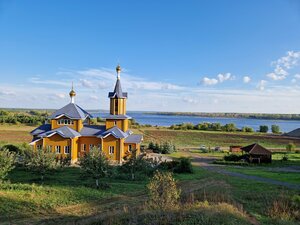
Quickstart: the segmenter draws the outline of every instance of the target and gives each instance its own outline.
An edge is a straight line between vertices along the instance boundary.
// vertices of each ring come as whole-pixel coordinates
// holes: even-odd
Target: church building
[[[140,152],[140,145],[143,139],[142,135],[135,134],[129,129],[128,125],[130,117],[126,114],[126,103],[128,95],[127,92],[122,92],[120,76],[121,68],[118,64],[116,68],[117,75],[117,79],[114,90],[113,92],[109,92],[108,96],[110,100],[110,113],[105,122],[105,125],[91,125],[91,121],[92,115],[83,109],[75,103],[76,92],[72,89],[69,94],[71,99],[70,103],[53,113],[49,118],[49,123],[42,125],[31,132],[33,139],[31,143],[34,149],[49,149],[54,152],[60,157],[68,157],[71,159],[71,163],[75,163],[78,159],[95,146],[101,151],[102,151],[112,160],[121,163],[126,155],[127,155],[133,150],[137,150],[138,155]]]

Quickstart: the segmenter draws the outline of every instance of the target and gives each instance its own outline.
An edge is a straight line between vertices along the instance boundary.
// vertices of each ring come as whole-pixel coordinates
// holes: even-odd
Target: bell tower
[[[126,115],[126,102],[128,94],[127,93],[122,91],[120,75],[121,71],[121,68],[119,64],[116,68],[117,75],[117,79],[114,90],[113,92],[109,92],[108,96],[110,99],[110,114],[106,119],[106,129],[109,129],[115,126],[116,126],[125,132],[128,130],[128,119],[130,119],[130,117]]]

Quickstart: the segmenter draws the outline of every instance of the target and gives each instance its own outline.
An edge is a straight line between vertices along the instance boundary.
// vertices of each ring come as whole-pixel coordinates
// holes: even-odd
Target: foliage
[[[166,141],[161,143],[160,144],[156,142],[155,144],[151,141],[148,146],[148,149],[154,150],[152,151],[156,153],[166,154],[170,154],[176,151],[176,149],[175,145],[171,144],[171,143]]]
[[[83,172],[88,176],[89,176],[95,179],[97,190],[99,187],[99,178],[103,178],[107,175],[109,166],[109,162],[105,154],[96,147],[93,147],[89,152],[79,159],[79,163]]]
[[[293,143],[290,143],[286,145],[286,148],[287,152],[291,152],[295,151],[296,147],[297,146]]]
[[[267,133],[269,129],[270,128],[266,125],[260,125],[259,130],[259,132],[263,133]]]
[[[181,157],[178,162],[179,162],[177,166],[174,168],[174,172],[177,173],[193,173],[193,168],[191,162],[191,158],[185,157]]]
[[[280,132],[280,127],[277,125],[272,125],[271,128],[272,133],[277,134],[281,133]]]
[[[171,209],[175,209],[178,207],[181,190],[177,188],[176,182],[170,172],[163,172],[157,171],[154,175],[147,187],[148,187],[149,193],[149,199],[148,206],[153,209],[166,210]]]
[[[252,127],[248,127],[246,126],[242,128],[242,132],[254,132],[254,129]]]
[[[33,172],[40,175],[40,179],[44,182],[44,177],[51,171],[56,169],[57,168],[56,159],[56,155],[52,151],[48,149],[34,150],[30,150],[28,149],[25,153],[25,163],[26,167],[30,169]]]
[[[286,154],[285,153],[282,157],[282,161],[288,161],[288,155]]]
[[[225,161],[231,161],[235,162],[240,161],[240,160],[245,158],[245,156],[243,155],[229,154],[231,155],[226,155],[223,157]]]
[[[138,171],[141,172],[141,170],[146,169],[142,167],[144,167],[146,163],[145,164],[144,158],[145,154],[141,154],[137,156],[137,149],[136,151],[135,149],[131,151],[131,154],[126,157],[127,161],[122,165],[123,169],[125,167],[127,167],[130,172],[131,176],[131,180],[135,180],[136,178],[136,174]]]
[[[46,121],[49,114],[46,112],[35,111],[33,110],[22,112],[15,111],[11,111],[1,110],[0,113],[0,123],[18,124],[18,123],[34,125],[40,125]]]
[[[8,149],[2,148],[0,152],[0,180],[1,180],[5,179],[9,172],[14,168],[15,156],[16,154],[14,152],[10,152]]]

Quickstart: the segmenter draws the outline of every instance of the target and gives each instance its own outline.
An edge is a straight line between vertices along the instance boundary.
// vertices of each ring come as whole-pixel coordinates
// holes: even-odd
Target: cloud
[[[251,80],[252,79],[248,76],[244,76],[243,79],[244,84],[245,83],[249,83]]]
[[[55,94],[55,96],[61,99],[67,98],[66,97],[66,95],[62,93],[59,93]]]
[[[261,91],[265,90],[265,86],[267,82],[266,80],[261,80],[257,85],[257,89],[259,89]]]
[[[294,78],[298,80],[300,80],[300,74],[296,74],[295,76],[294,74]]]
[[[202,80],[202,83],[205,85],[214,85],[218,84],[219,81],[217,79],[213,78],[204,77]]]
[[[90,95],[90,97],[89,95],[90,99],[95,101],[99,100],[99,97],[95,95]]]
[[[289,74],[289,70],[290,70],[299,64],[298,63],[298,62],[300,58],[300,52],[288,51],[285,56],[282,57],[277,60],[272,62],[271,65],[276,68],[274,68],[273,72],[267,74],[266,76],[271,79],[275,81],[284,80]]]
[[[9,90],[0,90],[0,95],[4,95],[5,97],[5,95],[10,96],[14,96],[17,94],[13,91]]]
[[[223,83],[225,81],[229,80],[233,80],[236,78],[230,74],[232,73],[227,73],[223,74],[219,73],[221,74],[218,74],[216,78],[212,78],[204,77],[201,82],[203,84],[207,86],[210,85],[215,85],[219,83]]]
[[[36,84],[57,85],[65,87],[71,87],[71,83],[66,81],[50,80],[41,80],[40,78],[36,77],[31,77],[33,78],[29,78],[29,82],[35,84]]]
[[[92,82],[85,79],[80,79],[80,82],[82,86],[88,88],[92,88],[93,86]]]
[[[198,102],[199,101],[195,99],[190,97],[186,97],[182,98],[182,101],[185,102],[192,104],[197,104]]]
[[[221,73],[217,75],[219,82],[221,83],[227,80],[232,80],[235,78],[230,74],[232,73],[228,73],[222,74]]]

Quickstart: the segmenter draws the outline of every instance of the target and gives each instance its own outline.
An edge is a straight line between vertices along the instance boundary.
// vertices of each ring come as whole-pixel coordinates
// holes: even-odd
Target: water
[[[165,115],[160,115],[148,114],[141,112],[128,112],[128,115],[135,119],[138,123],[143,125],[148,124],[155,126],[169,126],[174,124],[187,123],[191,123],[196,124],[205,122],[216,123],[221,123],[222,125],[230,123],[234,123],[239,128],[246,126],[251,127],[255,130],[259,130],[259,125],[265,125],[269,126],[269,131],[271,131],[271,125],[278,125],[282,132],[288,132],[300,127],[300,121],[290,120],[272,120],[258,119],[236,118],[225,118],[207,117],[187,116]],[[98,117],[105,118],[109,113],[94,113],[93,116]]]

